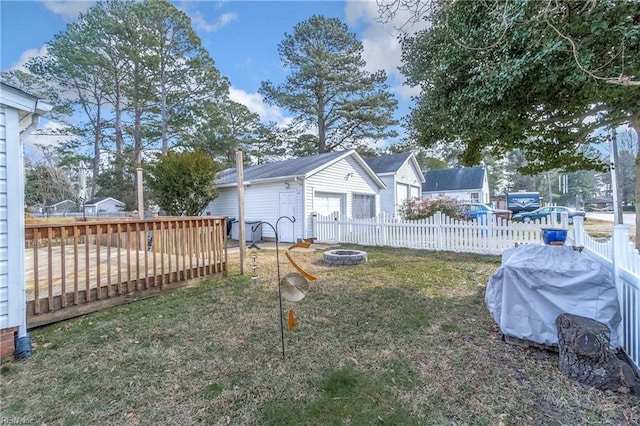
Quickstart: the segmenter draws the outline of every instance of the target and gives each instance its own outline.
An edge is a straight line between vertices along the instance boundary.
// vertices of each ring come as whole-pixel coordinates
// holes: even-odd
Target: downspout
[[[14,342],[14,359],[24,359],[31,356],[31,337],[27,331],[26,314],[26,288],[24,284],[24,274],[22,278],[23,286],[23,291],[21,291],[17,303],[19,307],[19,321],[17,333]],[[20,123],[20,128],[28,120],[32,121],[24,129],[20,131],[19,138],[19,158],[18,163],[20,171],[18,174],[18,188],[24,188],[24,138],[28,137],[36,128],[38,124],[38,114],[32,113],[25,117]],[[20,270],[24,271],[24,247],[22,250]],[[20,211],[24,211],[24,204],[19,205]],[[22,240],[24,240],[24,225],[22,228]],[[35,303],[39,302],[36,299]]]
[[[19,321],[17,333],[14,343],[14,357],[17,359],[24,359],[30,357],[32,349],[31,338],[27,331],[26,312],[26,289],[24,283],[24,272],[23,273],[22,279],[23,285],[23,290],[20,294],[19,299],[17,302],[19,307]],[[37,99],[34,104],[33,112],[27,116],[19,123],[20,127],[29,120],[31,121],[25,128],[20,130],[18,139],[20,147],[19,152],[19,171],[18,175],[19,183],[18,187],[24,189],[24,145],[23,140],[27,137],[38,127],[40,115],[41,115],[51,110],[51,106],[45,103],[39,103]],[[20,270],[24,271],[24,248],[24,244],[22,247],[22,265],[20,265]],[[21,198],[22,202],[19,209],[24,212],[24,194]],[[22,226],[22,240],[24,240],[24,226]],[[37,299],[34,303],[38,303]]]

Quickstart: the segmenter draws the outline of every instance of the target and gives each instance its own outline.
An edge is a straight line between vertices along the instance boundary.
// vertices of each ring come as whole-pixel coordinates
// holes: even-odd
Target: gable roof
[[[65,199],[65,200],[60,201],[56,203],[50,205],[51,207],[55,207],[70,203],[74,205],[76,205],[75,201],[69,199]]]
[[[88,206],[97,205],[107,200],[112,200],[124,206],[124,203],[112,197],[98,197],[84,203],[84,206]]]
[[[428,171],[424,173],[425,182],[422,186],[422,192],[428,192],[465,190],[472,189],[482,189],[485,175],[485,169],[480,166],[467,168],[454,168]]]
[[[401,153],[397,154],[391,154],[374,157],[363,158],[364,160],[377,175],[391,175],[397,173],[404,164],[408,162],[410,163],[421,182],[424,182],[424,177],[419,165],[413,153]]]
[[[384,184],[355,150],[349,150],[347,151],[327,153],[270,163],[261,164],[248,167],[243,169],[243,176],[245,184],[260,182],[276,181],[297,178],[306,178],[339,161],[347,157],[351,156],[362,166],[365,171],[382,189],[386,186]],[[220,174],[216,182],[218,187],[237,186],[237,168],[224,169]]]
[[[383,155],[381,156],[364,158],[365,161],[373,171],[377,174],[393,173],[399,170],[399,169],[409,157],[411,153],[401,153],[397,154]]]

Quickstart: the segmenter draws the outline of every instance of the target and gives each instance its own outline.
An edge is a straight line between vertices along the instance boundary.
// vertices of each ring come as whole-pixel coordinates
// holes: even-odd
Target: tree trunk
[[[640,395],[640,382],[637,375],[631,366],[617,356],[614,352],[609,349],[610,332],[607,326],[595,320],[571,314],[563,313],[557,317],[556,321],[559,343],[559,370],[569,377],[587,385],[603,390],[630,392]]]
[[[92,167],[92,180],[89,200],[94,198],[97,191],[97,182],[100,170],[100,148],[102,140],[102,131],[101,112],[100,107],[98,104],[97,113],[94,130],[95,131],[94,140],[94,157]]]

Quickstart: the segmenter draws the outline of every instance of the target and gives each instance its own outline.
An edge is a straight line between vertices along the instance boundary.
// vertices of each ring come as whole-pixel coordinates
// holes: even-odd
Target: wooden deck
[[[78,251],[73,247],[52,247],[51,251],[37,251],[38,261],[34,262],[34,250],[28,250],[25,254],[25,265],[38,265],[38,274],[33,266],[25,271],[25,281],[27,301],[34,301],[36,292],[35,283],[36,274],[39,278],[38,298],[42,299],[67,293],[76,293],[114,284],[119,284],[119,293],[129,293],[139,289],[129,288],[128,283],[144,283],[147,287],[149,283],[144,281],[159,276],[166,276],[166,283],[171,282],[171,277],[176,277],[186,270],[203,267],[206,259],[176,255],[167,255],[161,256],[157,253],[146,250],[119,250],[109,247],[98,247],[94,244],[78,244]],[[108,252],[101,256],[100,250]]]
[[[28,327],[34,327],[155,294],[165,289],[179,287],[220,274],[225,274],[227,269],[226,238],[226,224],[224,218],[167,218],[139,221],[96,222],[26,225],[25,276]]]

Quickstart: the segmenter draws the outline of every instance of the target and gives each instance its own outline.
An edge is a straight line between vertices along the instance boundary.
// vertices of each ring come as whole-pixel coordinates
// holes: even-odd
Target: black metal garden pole
[[[268,225],[274,232],[275,237],[276,249],[277,276],[278,286],[279,305],[280,317],[281,341],[282,347],[282,351],[283,361],[285,358],[284,325],[283,312],[282,305],[281,282],[280,272],[279,251],[279,238],[277,229],[279,224],[280,220],[285,219],[289,220],[291,223],[295,223],[295,217],[282,216],[277,219],[275,227],[267,222],[261,221],[254,227],[252,227],[252,232],[255,232],[258,228],[264,224]]]

